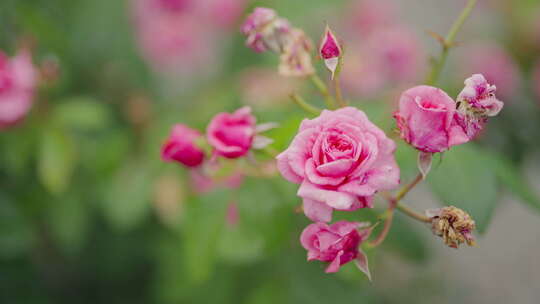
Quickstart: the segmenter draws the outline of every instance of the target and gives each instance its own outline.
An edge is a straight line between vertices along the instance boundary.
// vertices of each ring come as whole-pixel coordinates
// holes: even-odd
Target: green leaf
[[[527,180],[513,163],[501,155],[493,154],[491,155],[492,165],[500,182],[506,186],[513,194],[520,198],[520,201],[539,212],[540,212],[540,199],[531,187]]]
[[[223,228],[225,219],[227,190],[219,190],[201,196],[187,205],[185,216],[185,221],[182,233],[184,241],[183,249],[186,272],[188,279],[191,283],[198,284],[207,280],[212,274],[217,255],[217,246],[220,234]]]
[[[434,194],[439,197],[443,206],[453,205],[466,211],[472,216],[476,223],[478,231],[482,233],[485,231],[494,212],[498,199],[497,177],[490,156],[472,144],[468,144],[453,148],[444,154],[442,162],[439,167],[435,161],[431,173],[428,175],[427,180]]]
[[[150,210],[150,198],[152,182],[150,173],[147,167],[136,161],[127,164],[124,168],[120,169],[109,185],[105,185],[106,191],[103,206],[106,217],[112,225],[112,226],[121,231],[126,231],[134,228],[143,220]]]
[[[59,194],[64,192],[68,187],[75,167],[77,156],[72,138],[61,129],[51,129],[45,131],[42,137],[38,160],[38,176],[42,184],[53,194]]]
[[[110,112],[106,105],[92,98],[81,96],[79,97],[73,97],[63,101],[55,108],[54,117],[55,121],[60,123],[68,127],[85,131],[99,130],[107,127],[112,119]]]

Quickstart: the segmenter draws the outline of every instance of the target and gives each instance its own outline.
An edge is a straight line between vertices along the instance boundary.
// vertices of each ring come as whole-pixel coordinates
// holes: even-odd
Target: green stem
[[[347,102],[343,99],[341,89],[339,77],[339,75],[335,75],[334,80],[333,78],[334,83],[334,87],[336,98],[337,103],[339,107],[343,107],[347,106]]]
[[[329,109],[335,109],[336,107],[334,100],[330,94],[328,89],[325,83],[319,78],[317,74],[311,74],[310,79],[315,86],[323,96],[326,104]]]
[[[453,46],[455,37],[468,17],[472,11],[477,1],[478,0],[469,0],[467,4],[459,16],[453,24],[442,43],[442,50],[440,58],[434,63],[431,71],[426,81],[426,84],[431,85],[436,84],[438,79],[447,59],[450,48]]]
[[[428,223],[432,220],[428,217],[417,212],[413,210],[409,207],[400,202],[399,201],[396,205],[396,208],[405,214],[419,221]]]
[[[318,115],[320,114],[321,111],[322,110],[308,103],[301,97],[297,94],[295,93],[292,94],[290,94],[290,98],[300,107],[307,112],[311,114]]]

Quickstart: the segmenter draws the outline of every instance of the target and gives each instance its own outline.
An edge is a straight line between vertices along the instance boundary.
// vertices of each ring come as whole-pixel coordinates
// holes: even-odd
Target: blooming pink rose
[[[303,208],[306,216],[315,221],[330,221],[333,209],[344,210],[354,210],[360,208],[372,206],[372,197],[377,191],[394,189],[399,183],[399,169],[394,159],[395,143],[386,136],[383,131],[369,121],[366,115],[361,111],[351,106],[334,111],[324,110],[320,116],[311,120],[306,119],[301,123],[299,131],[288,148],[277,157],[278,167],[283,177],[292,182],[301,184],[297,195],[303,198]]]
[[[330,225],[320,222],[311,224],[303,230],[300,238],[302,246],[308,251],[308,261],[317,260],[330,263],[326,269],[327,273],[337,272],[340,266],[360,257],[365,258],[364,254],[359,249],[359,245],[366,240],[369,234],[368,230],[365,230],[360,233],[357,229],[365,225],[357,222],[340,221]]]
[[[401,137],[408,143],[417,149],[424,152],[432,153],[445,151],[452,146],[464,143],[469,140],[462,127],[458,125],[454,118],[456,111],[456,103],[443,91],[437,88],[429,86],[417,86],[406,91],[401,95],[399,103],[399,109],[394,115],[401,133]]]
[[[202,136],[198,131],[181,124],[178,124],[173,127],[169,137],[162,147],[161,154],[163,160],[169,162],[177,161],[189,167],[196,167],[202,164],[205,155],[203,151],[196,145],[195,141]]]
[[[256,131],[255,127],[256,119],[251,113],[251,107],[243,107],[232,113],[220,113],[215,116],[210,123],[207,129],[207,135],[208,141],[213,147],[218,155],[228,158],[237,158],[245,155],[252,146]]]
[[[13,125],[25,117],[31,107],[36,83],[37,74],[32,62],[31,54],[27,50],[22,50],[17,55],[12,58],[7,58],[0,50],[0,129]]]

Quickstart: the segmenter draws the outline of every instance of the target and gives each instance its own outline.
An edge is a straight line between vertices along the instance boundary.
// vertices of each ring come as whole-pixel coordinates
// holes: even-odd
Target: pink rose
[[[12,58],[7,58],[0,50],[0,129],[13,125],[25,117],[31,108],[36,82],[37,74],[32,62],[31,54],[27,50],[22,50],[17,55]]]
[[[202,136],[198,131],[181,124],[177,124],[173,128],[168,138],[162,147],[161,151],[162,159],[167,162],[179,162],[188,167],[196,167],[202,164],[205,156],[204,152],[195,144],[196,140]]]
[[[462,127],[458,125],[454,118],[456,111],[456,103],[443,91],[437,88],[429,86],[417,86],[406,91],[401,95],[399,103],[399,109],[394,115],[401,133],[401,137],[408,143],[420,151],[431,153],[447,151],[451,146],[462,144],[469,140]]]
[[[244,107],[232,113],[220,113],[215,116],[210,123],[207,129],[207,137],[208,141],[218,155],[228,158],[237,158],[246,155],[252,146],[256,132],[256,119],[251,113],[251,107]]]
[[[301,123],[299,131],[288,148],[277,157],[278,167],[283,177],[292,182],[301,184],[297,195],[303,198],[303,208],[307,217],[315,221],[330,221],[333,209],[349,211],[372,206],[372,197],[377,191],[394,189],[399,183],[399,171],[393,155],[396,147],[394,142],[385,136],[383,131],[369,121],[366,115],[361,111],[351,106],[334,111],[324,110],[320,116],[311,120],[306,119]]]
[[[359,245],[366,240],[369,234],[369,230],[365,230],[360,233],[357,229],[365,225],[357,222],[340,221],[330,225],[320,222],[311,224],[303,230],[300,238],[302,246],[308,251],[308,261],[317,260],[330,263],[326,269],[326,273],[338,272],[340,266],[361,257],[365,261],[365,256],[359,249]]]

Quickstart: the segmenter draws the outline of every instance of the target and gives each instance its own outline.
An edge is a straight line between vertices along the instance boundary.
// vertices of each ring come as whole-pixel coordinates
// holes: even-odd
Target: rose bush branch
[[[459,16],[453,24],[446,36],[441,42],[442,50],[441,54],[438,60],[434,62],[432,69],[426,81],[426,84],[433,85],[437,83],[438,79],[447,59],[449,51],[454,45],[454,41],[457,34],[466,20],[469,16],[475,6],[477,0],[469,0]]]

